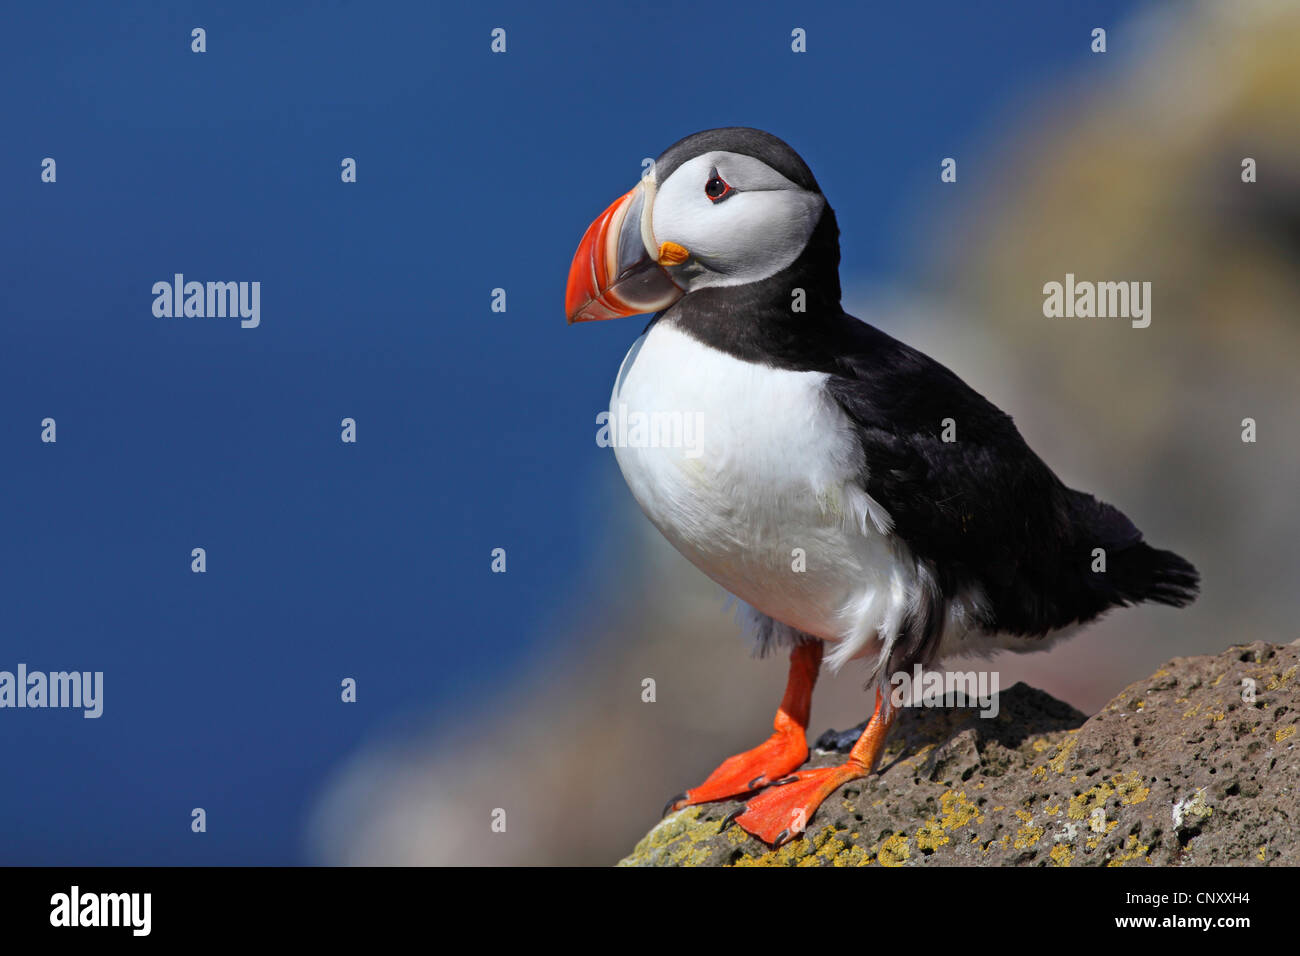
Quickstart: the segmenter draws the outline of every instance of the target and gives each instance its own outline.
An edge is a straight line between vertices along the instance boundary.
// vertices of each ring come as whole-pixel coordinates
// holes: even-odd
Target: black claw
[[[789,830],[785,829],[778,834],[773,843],[773,849],[777,849],[792,838]]]
[[[792,774],[772,782],[769,786],[775,787],[786,785],[797,781],[799,778],[797,774]]]
[[[765,778],[766,774],[760,774],[747,783],[747,789],[752,790],[757,788],[759,783]]]
[[[737,817],[744,812],[745,807],[743,806],[734,810],[725,817],[721,822],[718,832],[721,833],[729,829],[734,823]]]
[[[684,791],[671,798],[664,807],[660,818],[667,816],[674,808],[679,801],[687,798],[688,792]]]

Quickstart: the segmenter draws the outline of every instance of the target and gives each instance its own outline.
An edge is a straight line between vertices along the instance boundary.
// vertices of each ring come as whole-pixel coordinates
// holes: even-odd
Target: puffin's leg
[[[810,714],[812,692],[817,678],[823,653],[823,643],[819,639],[797,643],[791,652],[789,673],[784,697],[774,720],[774,733],[757,747],[727,759],[701,784],[671,799],[665,809],[665,813],[695,804],[723,799],[758,789],[798,768],[808,757],[806,731]]]
[[[754,797],[733,820],[745,830],[776,848],[804,832],[816,809],[843,784],[870,774],[880,756],[896,710],[887,719],[881,716],[881,695],[878,689],[875,712],[843,765],[803,770]]]

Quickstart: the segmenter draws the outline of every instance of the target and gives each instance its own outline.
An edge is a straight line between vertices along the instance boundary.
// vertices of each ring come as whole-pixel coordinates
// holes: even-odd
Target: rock
[[[1092,718],[1021,682],[1001,694],[998,716],[981,720],[977,708],[902,709],[878,773],[840,788],[817,812],[804,836],[774,852],[735,826],[719,834],[719,822],[742,803],[730,801],[687,808],[660,821],[619,865],[1035,865],[1039,866],[1148,865],[1300,865],[1300,843],[1291,830],[1300,820],[1300,646],[1256,642],[1215,655],[1174,659],[1146,679],[1132,684]],[[849,747],[856,734],[827,732],[805,766],[827,766],[844,759],[821,746]]]

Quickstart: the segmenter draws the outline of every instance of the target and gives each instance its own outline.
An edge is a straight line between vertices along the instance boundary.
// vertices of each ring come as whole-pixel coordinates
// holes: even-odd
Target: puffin
[[[1182,608],[1196,597],[1200,577],[1191,563],[1171,551],[1153,548],[1121,510],[1065,485],[1024,440],[1010,418],[941,363],[846,312],[841,305],[839,231],[835,215],[806,162],[783,140],[758,128],[730,127],[697,132],[671,145],[582,235],[568,275],[565,308],[569,324],[654,313],[622,362],[610,396],[610,418],[665,426],[617,429],[614,453],[627,485],[646,517],[683,556],[730,594],[757,653],[789,649],[789,678],[769,737],[751,750],[730,757],[702,782],[669,800],[665,813],[708,802],[745,797],[743,807],[724,819],[775,848],[805,832],[819,805],[844,784],[873,773],[898,709],[887,690],[892,675],[930,669],[947,657],[1044,649],[1112,609],[1147,602]],[[831,673],[851,660],[864,664],[875,709],[842,765],[805,769],[812,691],[824,664]]]

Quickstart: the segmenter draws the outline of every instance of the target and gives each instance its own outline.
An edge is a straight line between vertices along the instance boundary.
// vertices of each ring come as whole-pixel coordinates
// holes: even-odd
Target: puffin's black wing
[[[865,490],[891,514],[895,531],[927,566],[943,595],[951,598],[972,585],[983,591],[988,609],[985,629],[1030,636],[1091,619],[1110,607],[1148,600],[1180,607],[1195,598],[1198,576],[1192,565],[1174,553],[1150,548],[1132,522],[1118,510],[1084,493],[1067,488],[1027,445],[1010,418],[940,363],[845,313],[836,334],[836,365],[826,387],[854,423],[866,458]],[[1094,548],[1105,549],[1106,572],[1093,572]],[[946,424],[955,440],[944,441]]]

